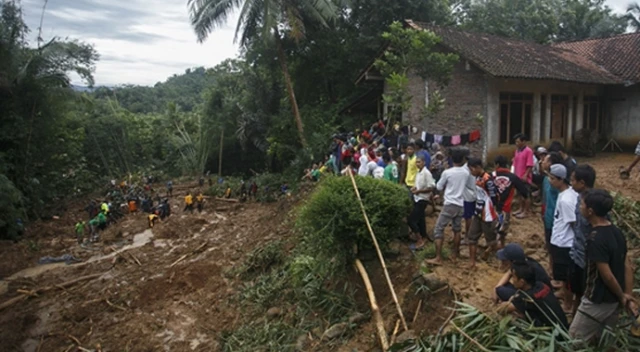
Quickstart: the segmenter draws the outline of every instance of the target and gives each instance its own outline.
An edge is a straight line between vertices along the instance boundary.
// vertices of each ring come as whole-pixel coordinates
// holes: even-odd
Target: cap
[[[563,180],[567,179],[567,171],[565,166],[560,164],[554,164],[553,166],[552,164],[550,169],[549,174],[553,176]]]
[[[512,261],[522,261],[526,260],[526,256],[524,251],[520,245],[515,243],[510,243],[502,249],[497,252],[497,257],[499,260]]]
[[[539,147],[536,151],[537,153],[542,154],[547,154],[547,149],[544,147]]]

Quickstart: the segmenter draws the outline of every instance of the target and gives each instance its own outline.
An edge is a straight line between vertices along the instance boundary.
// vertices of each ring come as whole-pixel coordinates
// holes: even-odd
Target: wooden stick
[[[422,303],[422,300],[420,300],[417,307],[413,318],[412,323],[415,323],[419,314]]]
[[[189,256],[197,253],[203,249],[207,244],[207,241],[200,246],[194,250],[182,256],[177,260],[169,266],[169,268],[173,267],[185,259]]]
[[[365,285],[371,306],[372,314],[376,324],[378,334],[383,351],[387,351],[389,347],[388,341],[383,319],[378,306],[373,288],[366,270],[360,260],[356,259],[354,264],[362,279]]]
[[[0,311],[17,303],[24,300],[34,294],[36,295],[53,290],[57,288],[65,288],[73,285],[77,283],[82,281],[89,280],[99,277],[103,275],[103,273],[99,273],[85,276],[56,285],[54,285],[34,290],[29,294],[23,294],[8,300],[0,304]]]
[[[214,198],[216,199],[214,200],[227,202],[234,203],[238,203],[239,201],[238,199],[228,198],[230,199],[224,198],[216,197],[218,198]]]
[[[123,311],[127,311],[127,309],[123,307],[118,306],[110,302],[109,299],[105,299],[105,301],[108,305],[112,307]]]
[[[393,331],[390,343],[390,346],[393,346],[395,343],[396,338],[400,323],[400,320],[398,319],[395,324],[394,331]]]
[[[484,352],[492,352],[486,348],[479,343],[474,339],[468,335],[458,327],[457,326],[456,324],[452,323],[451,326],[458,331],[461,335],[467,339],[475,345],[481,350]]]
[[[81,344],[79,340],[72,335],[68,334],[67,337],[70,339],[80,348]]]
[[[129,254],[135,261],[139,266],[142,266],[141,262],[138,259],[135,255],[129,252]]]
[[[386,280],[390,290],[392,297],[394,301],[403,326],[404,330],[407,331],[408,327],[391,280],[389,274],[388,270],[378,243],[376,237],[372,228],[363,203],[353,174],[350,168],[348,172],[351,179],[353,187],[360,205],[361,210],[373,242],[376,249],[379,260],[384,272]]]

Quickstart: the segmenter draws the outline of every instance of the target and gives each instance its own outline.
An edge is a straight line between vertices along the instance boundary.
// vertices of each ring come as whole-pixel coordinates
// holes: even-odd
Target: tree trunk
[[[356,259],[354,265],[356,269],[360,275],[365,285],[367,294],[369,299],[373,318],[375,322],[378,335],[383,351],[387,351],[389,349],[389,345],[383,319],[379,308],[371,282],[365,268],[359,259]]]
[[[289,96],[290,101],[292,106],[294,116],[299,135],[300,141],[303,147],[307,148],[308,144],[304,136],[304,129],[292,84],[288,69],[286,57],[278,29],[277,30],[277,26],[274,30],[274,37],[276,42],[278,54],[278,58],[283,72],[285,82]]]
[[[224,135],[224,128],[222,128],[221,132],[220,143],[219,158],[218,173],[220,179],[222,176],[222,161],[223,155]]]

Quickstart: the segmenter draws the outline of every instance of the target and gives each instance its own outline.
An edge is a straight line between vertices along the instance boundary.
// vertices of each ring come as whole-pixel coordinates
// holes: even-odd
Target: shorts
[[[606,303],[596,304],[592,302],[585,297],[583,297],[569,330],[570,337],[579,338],[587,343],[594,339],[599,338],[606,326],[613,327],[616,325],[620,311],[618,302],[612,303]]]
[[[484,234],[487,245],[492,245],[496,243],[497,238],[496,230],[495,232],[497,221],[487,222],[483,221],[479,216],[474,216],[471,223],[467,237],[467,243],[472,244],[476,244],[483,234]]]
[[[586,279],[585,276],[584,269],[580,267],[573,262],[569,267],[569,273],[568,271],[569,281],[569,288],[571,292],[577,296],[583,296],[585,289],[585,283]]]
[[[472,218],[475,214],[476,209],[475,208],[475,202],[470,202],[464,201],[463,204],[464,204],[463,217],[466,220],[468,220]]]
[[[460,233],[462,230],[462,225],[463,207],[458,206],[450,204],[445,204],[440,213],[435,226],[434,235],[435,239],[444,239],[444,229],[450,224],[452,224],[453,232],[456,233]]]
[[[568,278],[569,271],[572,265],[574,265],[572,260],[570,256],[570,252],[571,248],[566,248],[558,247],[552,244],[551,245],[550,253],[553,259],[553,265],[552,269],[553,275],[553,279],[557,281],[562,281],[566,282]]]

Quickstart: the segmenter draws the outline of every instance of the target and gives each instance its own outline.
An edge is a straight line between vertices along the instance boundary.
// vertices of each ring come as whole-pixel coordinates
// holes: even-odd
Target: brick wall
[[[428,87],[430,94],[435,90],[440,90],[441,97],[445,99],[444,109],[438,113],[436,117],[424,118],[422,112],[425,105],[425,81],[417,75],[410,75],[410,92],[413,98],[412,108],[407,115],[404,120],[422,130],[435,134],[452,135],[467,133],[477,129],[481,131],[482,137],[480,141],[469,145],[473,156],[483,157],[484,130],[483,128],[487,113],[487,95],[485,74],[470,63],[468,71],[465,66],[465,60],[461,59],[456,65],[448,85],[444,87],[438,87],[435,82],[430,81]],[[478,113],[485,117],[482,121],[477,118]],[[419,135],[411,136],[418,139]]]

